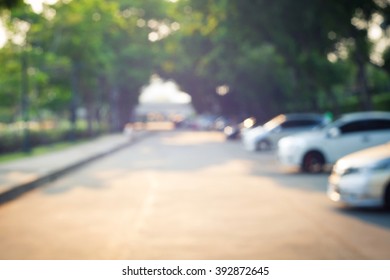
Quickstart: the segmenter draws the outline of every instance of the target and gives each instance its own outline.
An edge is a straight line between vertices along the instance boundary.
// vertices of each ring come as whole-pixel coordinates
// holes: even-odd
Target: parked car
[[[195,128],[199,130],[213,130],[214,128],[214,124],[217,117],[213,115],[206,114],[202,114],[202,115],[197,116],[194,121]]]
[[[342,202],[352,206],[371,206],[375,207],[384,206],[390,209],[390,141],[389,143],[360,151],[346,156],[338,160],[333,168],[332,174],[329,178],[328,191],[328,195],[331,200],[338,202]]]
[[[267,150],[277,147],[278,140],[286,136],[300,132],[310,130],[320,125],[324,125],[326,121],[325,117],[319,114],[299,113],[294,114],[282,114],[272,119],[263,125],[255,127],[242,134],[242,138],[245,149],[250,151]]]
[[[225,127],[223,131],[225,136],[227,140],[231,140],[238,139],[241,137],[241,129],[239,124],[235,125],[230,125]]]
[[[300,167],[302,171],[309,172],[321,172],[326,164],[334,164],[337,160],[346,155],[363,149],[382,144],[390,141],[390,112],[359,112],[344,115],[339,119],[321,129],[310,132],[299,134],[281,139],[278,144],[278,157],[282,164],[286,166],[291,166]]]
[[[239,123],[235,123],[233,122],[225,127],[224,129],[224,133],[227,140],[229,140],[240,139],[243,134],[247,131],[254,127],[256,123],[256,119],[253,117],[249,117]]]

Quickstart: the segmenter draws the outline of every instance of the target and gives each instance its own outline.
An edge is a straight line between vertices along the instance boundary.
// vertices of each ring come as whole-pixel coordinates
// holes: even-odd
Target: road
[[[150,137],[134,145],[93,163],[52,183],[35,190],[15,200],[0,206],[0,259],[208,259],[362,259],[390,259],[390,213],[383,210],[352,209],[334,204],[325,195],[327,174],[315,175],[302,174],[280,168],[273,152],[253,153],[245,151],[239,142],[226,142],[221,134],[216,132],[163,132]]]

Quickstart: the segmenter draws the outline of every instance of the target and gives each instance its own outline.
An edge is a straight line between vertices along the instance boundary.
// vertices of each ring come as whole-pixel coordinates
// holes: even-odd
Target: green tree
[[[385,19],[387,15],[385,11],[388,6],[384,1],[361,0],[357,1],[303,1],[295,2],[283,0],[273,1],[256,0],[250,2],[244,1],[230,2],[230,11],[238,28],[236,34],[243,40],[249,40],[253,45],[261,44],[265,41],[275,45],[276,49],[285,58],[288,65],[294,69],[294,74],[298,84],[297,94],[306,100],[311,100],[313,108],[318,108],[317,92],[324,90],[329,91],[323,88],[325,80],[329,83],[327,76],[321,83],[322,75],[318,75],[327,63],[327,55],[332,52],[342,58],[347,55],[357,68],[355,86],[359,93],[362,108],[368,109],[372,107],[370,95],[367,86],[366,66],[369,62],[370,43],[367,37],[367,22],[376,14],[381,14]],[[337,79],[330,84],[337,84],[341,81]],[[332,69],[332,63],[324,68]],[[320,65],[319,69],[312,69],[316,65]],[[338,65],[334,64],[336,73]],[[347,82],[349,75],[345,76]]]

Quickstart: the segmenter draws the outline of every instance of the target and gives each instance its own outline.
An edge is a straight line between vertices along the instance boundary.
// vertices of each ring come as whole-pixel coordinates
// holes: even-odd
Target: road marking
[[[146,197],[140,209],[139,213],[135,219],[134,225],[134,229],[137,233],[144,225],[147,217],[151,215],[156,199],[156,191],[158,187],[159,189],[160,184],[156,179],[154,174],[150,171],[146,171],[146,178],[148,183],[148,187],[149,189],[147,193]]]
[[[110,248],[107,252],[111,252],[111,256],[106,255],[105,257],[109,259],[126,259],[133,255],[136,249],[139,242],[144,237],[139,233],[141,233],[141,229],[145,226],[147,218],[151,215],[156,199],[156,189],[160,186],[159,182],[155,179],[155,175],[151,171],[147,171],[139,174],[144,177],[146,182],[145,187],[148,188],[143,199],[138,205],[139,205],[138,211],[135,211],[134,217],[129,211],[125,211],[123,218],[124,221],[132,221],[131,225],[124,223],[124,228],[117,232],[117,238],[111,238],[112,242],[109,246]],[[127,245],[123,247],[123,241]]]

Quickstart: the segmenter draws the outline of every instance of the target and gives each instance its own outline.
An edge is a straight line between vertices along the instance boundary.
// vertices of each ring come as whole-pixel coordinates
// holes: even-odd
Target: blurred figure
[[[133,141],[134,131],[132,123],[127,123],[124,128],[123,130],[123,134],[127,137],[129,141]]]

